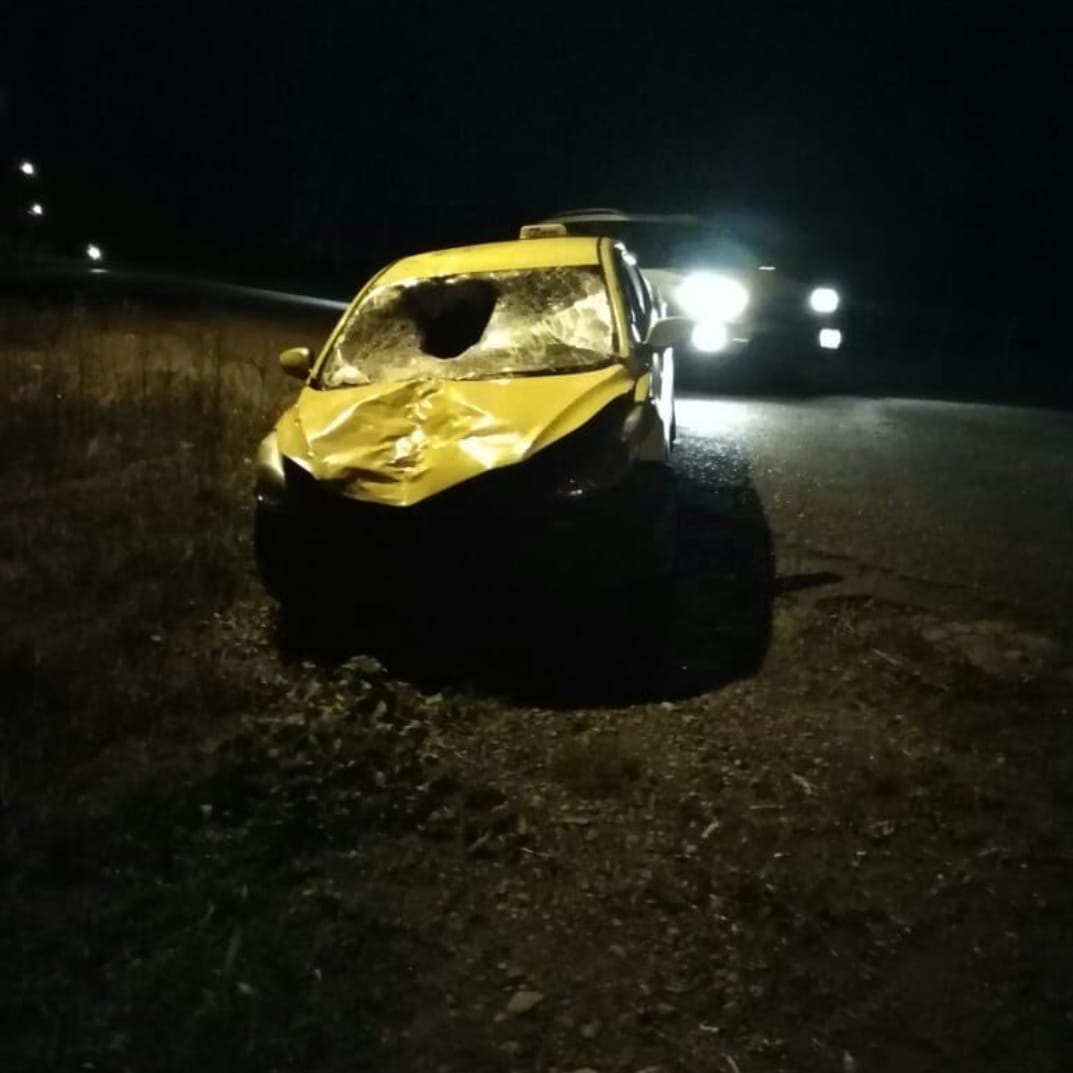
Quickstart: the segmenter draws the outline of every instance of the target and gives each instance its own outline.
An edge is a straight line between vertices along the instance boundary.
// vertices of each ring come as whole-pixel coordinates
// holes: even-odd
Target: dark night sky
[[[901,7],[882,22],[812,5],[796,13],[743,5],[703,5],[704,17],[649,3],[638,9],[541,6],[281,3],[260,7],[99,0],[7,14],[0,68],[0,134],[9,171],[23,154],[39,161],[54,234],[100,240],[114,260],[265,282],[351,287],[380,262],[413,249],[513,234],[519,223],[557,208],[596,203],[639,209],[720,209],[763,214],[794,230],[813,256],[877,298],[945,304],[1022,306],[1061,295],[1070,181],[1071,23],[1002,13],[936,17]]]

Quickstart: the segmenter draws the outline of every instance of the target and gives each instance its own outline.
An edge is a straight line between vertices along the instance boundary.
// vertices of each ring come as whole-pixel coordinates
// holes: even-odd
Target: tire
[[[346,658],[353,631],[343,614],[344,607],[325,586],[318,585],[307,565],[309,561],[296,526],[281,512],[257,505],[254,521],[254,546],[257,569],[266,592],[277,602],[275,638],[280,655],[286,660],[310,660],[331,663]]]
[[[276,638],[283,656],[332,662],[345,658],[365,639],[365,631],[381,612],[380,598],[376,592],[347,586],[345,582],[333,583],[318,575],[319,561],[310,551],[299,523],[284,513],[258,504],[254,516],[254,547],[257,570],[266,591],[277,602]]]
[[[253,538],[255,560],[258,574],[265,589],[271,597],[282,603],[302,587],[296,575],[300,568],[301,557],[292,538],[293,527],[282,513],[257,503],[254,515]]]

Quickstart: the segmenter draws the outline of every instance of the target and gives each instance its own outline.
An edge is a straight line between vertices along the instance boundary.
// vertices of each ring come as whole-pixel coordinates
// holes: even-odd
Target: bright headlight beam
[[[34,202],[29,208],[28,213],[32,216],[39,217],[44,215],[44,210],[42,204],[38,202]]]
[[[746,288],[735,279],[712,272],[701,271],[692,273],[685,278],[678,289],[676,297],[687,316],[699,321],[732,321],[743,313],[749,302],[749,294]]]
[[[724,349],[729,340],[729,334],[725,325],[718,321],[702,321],[695,325],[691,334],[691,343],[694,349],[702,353],[716,353]]]
[[[819,346],[823,349],[833,350],[840,348],[842,341],[842,334],[840,330],[827,328],[819,331],[818,338]]]
[[[91,243],[86,246],[85,251],[86,255],[91,261],[100,262],[103,258],[103,252],[100,247],[93,243]]]
[[[28,177],[33,177],[36,173],[35,165],[30,160],[23,160],[19,165],[19,171],[24,175]]]
[[[821,314],[833,313],[839,308],[840,298],[837,291],[829,287],[817,287],[809,294],[809,306],[815,312]]]

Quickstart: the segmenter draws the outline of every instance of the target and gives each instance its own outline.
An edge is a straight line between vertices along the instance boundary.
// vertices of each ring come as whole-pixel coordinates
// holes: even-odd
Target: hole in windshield
[[[497,300],[497,291],[493,284],[486,280],[471,279],[452,284],[445,281],[437,281],[405,291],[405,307],[416,328],[420,348],[425,354],[442,359],[455,358],[479,342],[488,325]]]
[[[331,347],[318,382],[324,388],[339,388],[380,382],[425,379],[476,379],[569,372],[597,367],[615,360],[613,316],[605,279],[599,266],[559,266],[401,281],[373,289],[351,313]]]

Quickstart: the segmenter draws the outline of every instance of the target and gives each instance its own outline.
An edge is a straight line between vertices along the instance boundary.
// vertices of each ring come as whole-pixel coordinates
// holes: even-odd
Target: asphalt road
[[[1073,415],[1028,409],[891,399],[821,398],[797,401],[683,398],[678,403],[678,471],[716,495],[747,503],[773,534],[780,576],[803,576],[831,571],[849,585],[958,610],[963,607],[1021,618],[1068,637],[1073,626]]]

